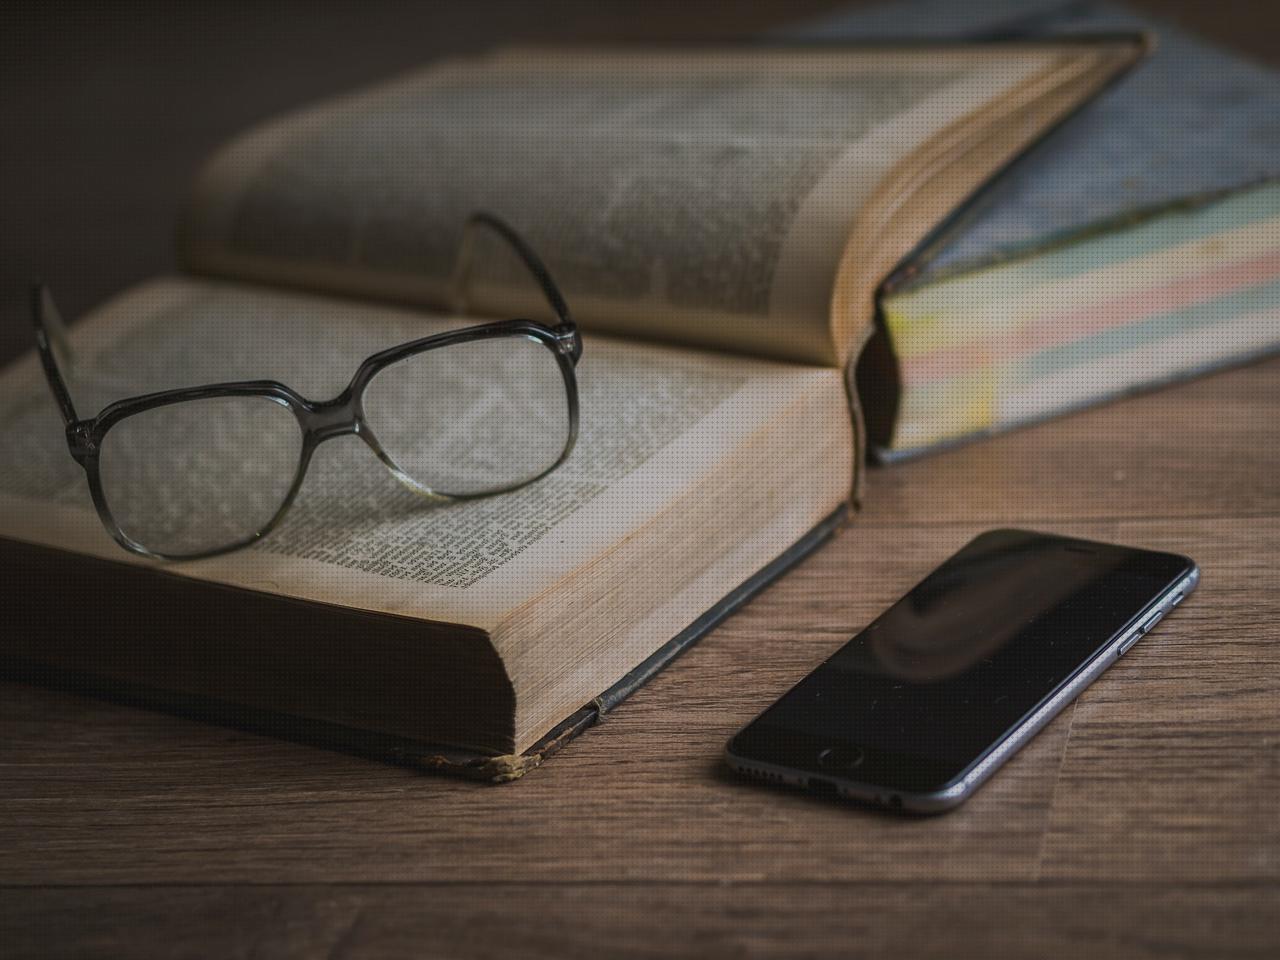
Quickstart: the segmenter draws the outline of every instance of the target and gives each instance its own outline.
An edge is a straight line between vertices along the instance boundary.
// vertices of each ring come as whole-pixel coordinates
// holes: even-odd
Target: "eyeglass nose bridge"
[[[311,447],[338,436],[361,435],[365,430],[360,412],[348,392],[334,399],[320,403],[310,403],[301,410],[301,416]]]

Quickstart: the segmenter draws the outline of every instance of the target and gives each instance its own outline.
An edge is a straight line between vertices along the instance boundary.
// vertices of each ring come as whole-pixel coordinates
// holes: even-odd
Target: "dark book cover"
[[[913,259],[907,285],[914,287],[1124,224],[1163,209],[1209,202],[1233,191],[1280,178],[1280,73],[1205,41],[1164,20],[1116,4],[1067,0],[903,0],[849,10],[784,31],[787,40],[870,42],[940,40],[963,42],[1060,39],[1137,32],[1153,38],[1153,49],[1143,61],[1019,158],[987,187]]]

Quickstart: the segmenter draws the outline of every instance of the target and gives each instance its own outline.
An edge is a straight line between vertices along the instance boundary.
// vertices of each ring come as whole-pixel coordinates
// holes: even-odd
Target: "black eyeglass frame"
[[[327,401],[309,400],[281,382],[270,380],[218,383],[157,392],[114,401],[92,418],[79,419],[55,352],[55,346],[69,356],[65,333],[48,288],[41,283],[32,287],[31,310],[39,356],[48,382],[63,418],[69,451],[86,472],[93,502],[103,525],[118,544],[132,553],[158,560],[190,560],[230,553],[260,540],[276,528],[297,497],[316,448],[326,440],[345,435],[358,435],[397,477],[417,491],[451,500],[468,500],[505,493],[531,484],[559,467],[573,451],[579,432],[579,401],[575,369],[583,350],[582,339],[563,297],[543,262],[511,227],[491,213],[475,213],[466,223],[454,278],[454,294],[460,310],[465,310],[465,295],[477,227],[492,230],[512,247],[536,281],[557,318],[554,326],[525,318],[491,322],[418,339],[379,351],[363,361],[341,394]],[[132,415],[171,404],[221,397],[261,397],[290,408],[303,434],[297,471],[279,508],[265,524],[249,536],[218,548],[186,554],[159,553],[131,539],[112,515],[100,478],[99,459],[104,439],[112,426]],[[364,418],[363,395],[368,384],[385,368],[409,357],[435,349],[484,340],[517,337],[531,339],[551,350],[563,379],[568,409],[568,430],[565,445],[558,459],[539,474],[509,485],[473,494],[454,494],[427,490],[402,471],[382,447]]]

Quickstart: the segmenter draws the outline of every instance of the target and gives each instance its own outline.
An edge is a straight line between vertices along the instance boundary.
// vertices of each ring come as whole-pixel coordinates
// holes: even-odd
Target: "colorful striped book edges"
[[[882,459],[901,458],[1266,354],[1280,343],[1280,76],[1165,24],[1115,5],[1041,0],[921,0],[864,8],[800,31],[797,36],[839,41],[884,41],[900,38],[966,41],[1047,38],[1140,31],[1155,41],[1150,57],[1011,166],[902,264],[881,289],[878,339],[864,355],[858,376],[874,447]]]
[[[1160,213],[1120,230],[889,296],[884,302],[884,319],[896,349],[902,385],[901,403],[891,443],[894,452],[910,453],[947,442],[1040,419],[1134,389],[1178,379],[1274,350],[1280,337],[1280,184],[1269,184],[1195,208]]]

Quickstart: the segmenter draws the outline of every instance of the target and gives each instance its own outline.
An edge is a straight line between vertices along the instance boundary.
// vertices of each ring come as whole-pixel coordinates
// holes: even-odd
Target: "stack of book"
[[[1114,4],[1053,0],[917,0],[862,8],[787,32],[792,40],[884,42],[929,38],[964,43],[1139,33],[1152,45],[1140,64],[1024,155],[946,221],[922,248],[889,274],[880,293],[881,339],[865,355],[864,389],[874,448],[886,460],[907,456],[1266,354],[1280,343],[1280,124],[1280,74],[1206,43],[1168,23]]]

